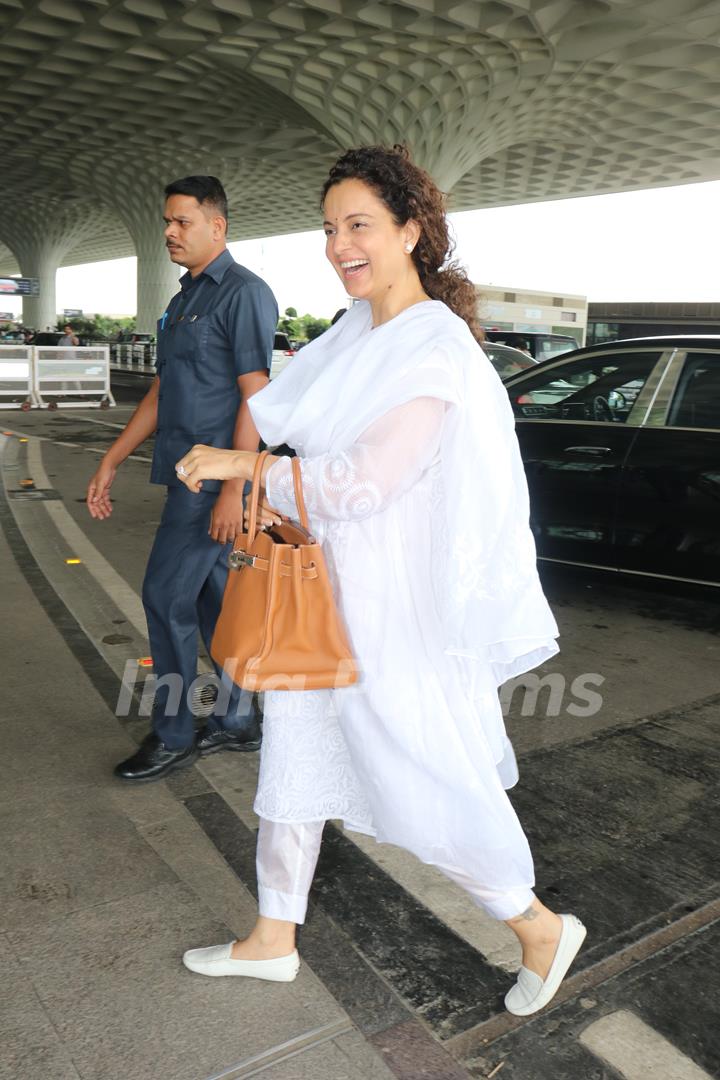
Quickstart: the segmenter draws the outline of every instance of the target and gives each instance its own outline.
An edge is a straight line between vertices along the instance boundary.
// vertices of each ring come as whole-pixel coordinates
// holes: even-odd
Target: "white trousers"
[[[305,921],[308,897],[320,850],[325,821],[296,824],[279,823],[260,818],[256,858],[259,904],[259,914],[265,917],[300,923]],[[530,906],[535,898],[533,891],[526,887],[500,894],[489,890],[458,868],[440,865],[436,868],[469,893],[474,902],[494,918],[505,921],[521,914]]]

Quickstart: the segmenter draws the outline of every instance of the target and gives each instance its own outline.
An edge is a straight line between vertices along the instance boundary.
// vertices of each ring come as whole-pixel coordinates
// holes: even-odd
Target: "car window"
[[[513,410],[518,418],[538,420],[569,420],[625,423],[638,396],[661,354],[656,352],[605,353],[587,357],[579,357],[563,365],[556,365],[549,371],[533,374],[513,385],[509,390]]]
[[[564,353],[571,351],[577,348],[577,342],[571,338],[565,339],[558,335],[537,335],[534,354],[537,361],[540,361],[553,358]]]
[[[706,428],[720,429],[720,354],[698,354],[688,353],[669,413],[668,426],[675,427]]]
[[[280,333],[275,333],[273,350],[289,351],[291,348],[288,337],[284,334]]]
[[[502,379],[506,379],[520,371],[535,367],[534,359],[518,350],[491,343],[485,342],[482,346],[483,350]]]

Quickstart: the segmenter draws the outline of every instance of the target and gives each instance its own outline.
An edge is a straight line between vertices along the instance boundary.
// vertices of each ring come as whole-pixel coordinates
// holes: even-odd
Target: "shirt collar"
[[[185,291],[195,282],[206,275],[212,279],[216,284],[220,284],[228,268],[233,264],[234,260],[229,251],[226,248],[219,256],[206,266],[204,270],[194,279],[188,270],[180,279],[181,290]]]

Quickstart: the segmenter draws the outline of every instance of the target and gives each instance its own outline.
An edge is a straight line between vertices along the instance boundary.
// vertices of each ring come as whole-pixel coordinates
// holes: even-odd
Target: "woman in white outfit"
[[[252,398],[249,408],[267,445],[290,444],[298,454],[309,521],[323,546],[337,598],[362,675],[356,686],[339,690],[267,692],[257,799],[259,919],[246,940],[185,953],[186,967],[205,974],[292,980],[298,970],[295,925],[303,922],[324,823],[329,818],[409,850],[456,882],[495,918],[505,921],[522,942],[523,964],[505,1005],[519,1015],[535,1012],[552,998],[586,935],[575,916],[554,914],[533,895],[533,864],[526,838],[505,791],[518,779],[515,757],[505,732],[497,686],[557,653],[557,628],[538,581],[525,478],[506,392],[476,340],[475,291],[463,270],[448,262],[450,247],[443,197],[429,176],[414,165],[402,148],[369,147],[347,152],[333,167],[322,193],[328,256],[349,294],[360,302],[319,339],[309,344],[273,383]],[[177,465],[189,489],[198,491],[204,478],[251,478],[256,454],[197,446]],[[289,459],[270,456],[263,470],[262,524],[297,515]]]

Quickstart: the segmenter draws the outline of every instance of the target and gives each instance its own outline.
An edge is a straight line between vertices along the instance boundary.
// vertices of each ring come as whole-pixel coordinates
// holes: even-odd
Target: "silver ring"
[[[178,476],[187,476],[186,468],[181,464],[176,467],[176,472]]]

